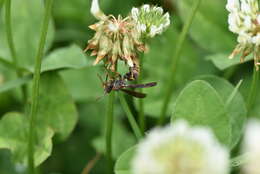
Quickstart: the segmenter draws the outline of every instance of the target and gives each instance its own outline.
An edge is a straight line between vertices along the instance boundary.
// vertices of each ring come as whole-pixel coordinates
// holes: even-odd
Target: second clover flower
[[[158,34],[161,34],[170,24],[170,18],[169,13],[163,13],[163,9],[161,7],[151,6],[150,6],[146,4],[139,8],[133,8],[131,12],[131,15],[137,24],[137,27],[140,32],[149,37],[153,37]]]
[[[228,20],[230,32],[231,31],[234,33],[238,34],[238,39],[237,37],[238,44],[230,56],[230,58],[232,58],[237,55],[237,54],[242,53],[241,57],[241,61],[244,61],[244,58],[250,54],[253,53],[255,64],[257,70],[259,69],[258,67],[260,64],[260,29],[260,17],[259,8],[257,0],[228,0],[226,7],[229,12],[230,12]]]

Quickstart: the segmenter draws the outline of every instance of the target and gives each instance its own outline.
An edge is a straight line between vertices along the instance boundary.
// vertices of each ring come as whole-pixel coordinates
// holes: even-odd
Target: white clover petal
[[[243,146],[243,152],[247,154],[247,157],[248,161],[243,167],[244,173],[247,174],[259,174],[260,172],[260,147],[260,121],[253,119],[251,120],[250,120],[246,128],[246,131]]]
[[[113,32],[117,32],[119,30],[120,26],[119,27],[118,23],[112,23],[112,22],[108,24],[108,26],[109,30]]]
[[[257,21],[260,25],[260,14],[258,14],[257,17]]]
[[[230,12],[235,12],[240,10],[240,5],[239,0],[228,0],[227,2],[226,9]]]
[[[234,32],[235,33],[239,33],[241,29],[240,27],[241,25],[241,21],[237,13],[230,13],[228,19],[229,27],[230,31]]]
[[[131,14],[134,20],[137,21],[138,20],[139,10],[138,8],[134,8],[131,10]]]
[[[181,120],[176,122],[172,125],[165,128],[157,128],[151,131],[143,141],[138,145],[137,152],[132,163],[133,173],[136,174],[171,174],[175,173],[182,174],[190,173],[197,174],[227,174],[229,171],[229,154],[226,148],[220,145],[213,135],[213,134],[209,129],[200,127],[190,127],[185,121]]]
[[[250,5],[247,0],[241,0],[241,11],[247,14],[250,14],[252,9]]]
[[[154,25],[152,25],[150,29],[150,31],[149,35],[152,37],[154,37],[157,33],[157,27]]]
[[[164,14],[163,13],[163,9],[160,7],[154,7],[153,10],[155,11],[160,15]]]
[[[90,10],[92,15],[96,17],[98,19],[102,20],[106,19],[106,16],[105,15],[100,9],[98,0],[92,0],[91,10]]]
[[[146,4],[142,6],[142,10],[144,10],[146,12],[150,12],[150,5]]]
[[[166,20],[166,22],[164,24],[164,28],[167,28],[170,24],[170,16],[168,12],[163,16]]]
[[[137,26],[137,30],[140,32],[145,32],[147,28],[145,24],[140,24],[140,22]]]
[[[250,30],[251,28],[252,30],[253,25],[252,20],[250,16],[245,16],[244,21],[244,27],[245,27]]]
[[[241,32],[241,34],[240,32],[237,40],[239,44],[240,43],[244,45],[246,45],[252,43],[252,37],[248,34],[244,32]]]

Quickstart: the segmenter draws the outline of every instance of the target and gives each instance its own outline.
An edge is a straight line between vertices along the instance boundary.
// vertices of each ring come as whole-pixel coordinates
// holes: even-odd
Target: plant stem
[[[117,94],[119,95],[120,102],[123,108],[123,109],[125,112],[129,121],[135,135],[138,140],[142,139],[143,135],[131,111],[125,99],[125,98],[122,93]]]
[[[259,71],[257,71],[254,67],[253,79],[252,81],[250,90],[249,95],[247,101],[248,116],[249,114],[250,116],[250,112],[255,102],[257,93],[259,78]]]
[[[138,112],[139,116],[138,114],[140,128],[142,132],[142,134],[144,134],[146,127],[146,121],[144,113],[144,106],[143,99],[138,99],[139,107],[139,114]],[[142,84],[143,76],[143,57],[141,57],[140,62],[140,71],[138,81],[139,84]],[[142,87],[141,89],[140,87],[139,92],[141,92],[142,94],[143,90]]]
[[[35,173],[34,160],[34,154],[35,148],[34,150],[35,143],[36,129],[36,119],[38,107],[39,86],[40,81],[41,67],[42,59],[44,52],[44,46],[45,46],[48,29],[51,13],[52,8],[53,0],[47,0],[46,3],[44,18],[42,27],[38,50],[36,57],[35,64],[33,81],[32,94],[32,101],[29,118],[29,125],[28,154],[28,170],[29,174],[33,174]]]
[[[112,174],[113,172],[113,166],[112,149],[112,141],[113,127],[113,123],[114,107],[114,103],[115,93],[116,92],[112,91],[109,96],[108,101],[107,107],[106,120],[106,153],[108,168],[108,174]]]
[[[172,60],[171,65],[170,74],[169,78],[168,83],[166,86],[166,94],[164,99],[162,108],[158,122],[159,125],[161,125],[164,123],[167,112],[168,107],[171,99],[173,87],[174,87],[175,75],[178,63],[180,59],[180,55],[187,35],[194,18],[197,11],[202,0],[196,0],[193,5],[192,10],[191,8],[191,13],[187,21],[184,26],[178,41],[176,49],[171,60]]]
[[[22,77],[22,72],[19,68],[17,59],[17,55],[16,53],[12,31],[11,16],[11,0],[5,0],[5,20],[6,32],[7,40],[10,52],[11,53],[12,63],[16,70],[17,77]],[[26,87],[24,84],[21,88],[22,93],[23,97],[23,100],[26,101],[27,99],[27,92]]]

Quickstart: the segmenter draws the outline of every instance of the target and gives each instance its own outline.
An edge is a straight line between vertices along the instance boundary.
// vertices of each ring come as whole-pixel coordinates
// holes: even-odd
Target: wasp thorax
[[[89,27],[96,32],[93,38],[89,40],[88,45],[85,51],[92,50],[92,56],[97,56],[96,60],[94,61],[94,65],[98,64],[102,59],[109,70],[115,72],[117,61],[121,60],[128,64],[129,67],[133,67],[134,65],[139,66],[139,64],[137,60],[137,56],[138,52],[145,52],[145,44],[141,40],[140,33],[136,27],[136,23],[128,17],[127,18],[123,18],[120,16],[117,18],[111,15],[106,17],[106,19],[99,22]]]

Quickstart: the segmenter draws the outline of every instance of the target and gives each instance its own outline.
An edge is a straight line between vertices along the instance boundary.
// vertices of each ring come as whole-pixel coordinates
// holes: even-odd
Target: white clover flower
[[[177,121],[176,123],[165,128],[158,128],[150,132],[146,138],[138,145],[137,151],[132,164],[132,173],[135,174],[202,174],[227,174],[229,171],[229,157],[227,149],[220,145],[210,130],[206,128],[198,127],[189,127],[185,121]]]
[[[260,121],[254,120],[250,120],[247,126],[244,141],[243,148],[243,152],[247,154],[247,163],[243,166],[243,170],[245,174],[259,174],[260,172],[260,130]]]
[[[163,10],[161,7],[151,6],[146,4],[139,8],[133,8],[131,12],[131,15],[133,19],[137,22],[137,27],[139,31],[149,37],[153,37],[157,34],[161,34],[170,24],[170,18],[169,13],[163,14]]]
[[[228,18],[229,28],[231,32],[238,34],[238,44],[230,56],[230,58],[232,58],[236,55],[240,53],[242,53],[241,60],[243,61],[245,57],[252,53],[254,54],[255,65],[257,70],[259,69],[258,67],[260,59],[260,47],[259,49],[260,39],[259,35],[260,33],[260,17],[259,8],[257,0],[228,0],[227,3],[226,8],[230,13]]]
[[[133,80],[138,77],[139,69],[139,61],[138,56],[139,52],[146,52],[146,46],[141,37],[141,33],[140,33],[135,21],[130,16],[123,18],[120,14],[117,18],[112,15],[105,15],[100,9],[98,0],[92,0],[91,12],[99,21],[89,27],[96,32],[93,38],[88,41],[88,44],[84,51],[92,50],[91,56],[96,56],[95,62],[94,60],[93,65],[97,65],[101,61],[103,61],[107,70],[114,72],[116,72],[116,69],[118,61],[124,61],[131,69],[135,69],[136,71],[135,73],[131,71],[128,79]],[[141,25],[140,28],[141,30],[145,30],[146,25]]]

